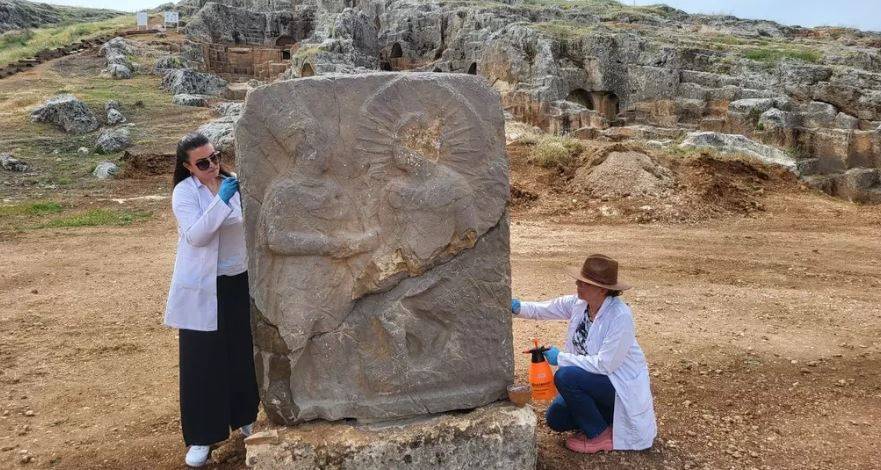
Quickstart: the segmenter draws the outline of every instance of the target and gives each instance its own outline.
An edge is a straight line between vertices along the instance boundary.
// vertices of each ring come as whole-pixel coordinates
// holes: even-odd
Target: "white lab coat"
[[[242,223],[241,200],[237,191],[227,206],[217,195],[211,195],[195,177],[189,177],[175,186],[172,196],[172,207],[178,222],[179,239],[173,274],[167,302],[164,323],[169,327],[202,331],[217,331],[217,292],[216,288],[219,244],[219,230],[221,226]]]
[[[588,333],[587,344],[587,355],[576,355],[572,341],[576,329],[583,320],[587,303],[574,295],[569,295],[543,302],[522,302],[518,316],[523,318],[565,320],[569,321],[566,343],[558,358],[558,366],[576,366],[595,374],[607,375],[616,392],[613,420],[613,447],[617,450],[639,450],[651,447],[657,432],[657,428],[647,364],[642,350],[636,341],[634,325],[630,308],[617,297],[606,297]]]

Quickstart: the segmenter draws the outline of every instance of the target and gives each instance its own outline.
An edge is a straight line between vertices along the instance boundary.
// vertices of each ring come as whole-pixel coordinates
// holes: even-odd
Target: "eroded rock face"
[[[265,408],[272,421],[289,424],[319,418],[387,419],[482,406],[503,397],[513,376],[511,336],[508,227],[505,205],[510,190],[499,96],[475,76],[384,73],[313,78],[281,82],[251,91],[235,130],[237,160],[244,196],[258,379]]]
[[[185,69],[173,69],[168,71],[163,78],[162,86],[176,95],[180,94],[203,95],[217,95],[224,91],[228,83],[221,78],[211,74],[184,68]]]

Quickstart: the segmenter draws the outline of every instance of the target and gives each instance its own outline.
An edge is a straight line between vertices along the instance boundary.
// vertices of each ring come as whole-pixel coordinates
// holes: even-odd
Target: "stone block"
[[[256,470],[295,469],[299,470],[328,469],[384,470],[389,469],[430,469],[531,470],[536,468],[537,459],[535,430],[537,421],[532,407],[517,408],[510,404],[499,403],[476,409],[469,413],[448,413],[415,420],[369,425],[320,422],[288,427],[276,427],[255,434],[245,440],[247,466]]]
[[[235,128],[237,165],[243,194],[258,380],[266,413],[276,423],[292,424],[315,419],[386,420],[483,406],[504,397],[513,378],[508,221],[505,208],[509,193],[508,165],[504,145],[504,123],[498,95],[479,77],[459,74],[379,73],[314,77],[278,82],[251,91]]]

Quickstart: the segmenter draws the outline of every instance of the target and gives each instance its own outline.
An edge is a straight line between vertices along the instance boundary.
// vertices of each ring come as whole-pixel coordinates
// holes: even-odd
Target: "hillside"
[[[108,19],[123,14],[121,12],[103,9],[96,9],[53,5],[22,0],[0,0],[0,33],[12,30],[30,28],[36,28],[96,21]]]

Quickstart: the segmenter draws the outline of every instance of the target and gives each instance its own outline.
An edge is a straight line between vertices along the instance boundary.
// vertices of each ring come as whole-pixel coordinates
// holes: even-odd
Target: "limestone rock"
[[[116,79],[128,79],[132,78],[133,74],[131,67],[125,65],[119,64],[111,64],[105,69],[105,73],[108,77]]]
[[[350,469],[369,470],[402,469],[430,469],[449,470],[471,469],[534,470],[537,463],[536,440],[535,432],[537,421],[532,407],[516,408],[509,404],[495,404],[478,409],[466,414],[443,414],[418,421],[367,426],[355,426],[344,423],[313,423],[292,427],[277,427],[255,434],[245,440],[247,465],[256,470],[270,470],[285,468],[309,470],[318,469]]]
[[[190,69],[177,69],[170,70],[164,75],[162,86],[174,94],[209,95],[216,95],[222,93],[227,86],[227,82],[219,77],[208,73],[200,72]]]
[[[836,116],[833,122],[833,126],[840,129],[857,129],[859,126],[859,119],[855,117],[842,112],[839,112]]]
[[[182,58],[177,56],[164,56],[159,58],[154,65],[154,73],[158,75],[163,75],[169,70],[186,68],[186,64]]]
[[[855,202],[868,203],[877,203],[881,202],[881,172],[876,168],[853,168],[838,176],[833,179],[834,185],[831,193],[835,195]]]
[[[4,170],[16,172],[26,172],[29,168],[28,164],[13,157],[9,154],[0,154],[0,165]]]
[[[274,422],[291,424],[316,419],[383,420],[478,407],[502,398],[513,376],[510,300],[508,222],[505,210],[509,187],[502,114],[498,96],[479,78],[462,74],[376,74],[318,77],[278,82],[251,91],[235,129],[237,162],[244,198],[258,380],[266,413]]]
[[[679,147],[684,149],[699,148],[712,149],[728,155],[740,155],[754,158],[766,164],[783,166],[792,171],[796,169],[795,159],[779,149],[759,143],[749,139],[742,135],[711,132],[694,132],[688,134]]]
[[[823,127],[829,127],[833,124],[838,112],[832,104],[816,101],[812,101],[806,105],[803,111],[802,123],[804,127],[812,128]]]
[[[104,73],[111,78],[122,79],[128,79],[132,77],[132,70],[136,67],[129,61],[129,55],[136,53],[137,50],[133,43],[121,37],[116,37],[105,43],[100,49],[100,52],[105,58],[106,67]]]
[[[235,136],[235,126],[238,116],[228,116],[213,120],[199,127],[198,131],[206,136],[215,148],[225,156],[234,157],[236,153]]]
[[[222,102],[214,107],[215,111],[220,115],[226,117],[235,117],[241,115],[243,109],[244,103],[240,102]]]
[[[257,0],[242,0],[238,1],[214,2],[201,2],[203,6],[188,22],[184,29],[188,36],[204,42],[259,44],[273,42],[275,38],[285,35],[291,36],[294,40],[300,40],[311,32],[311,24],[315,9],[314,5],[295,5],[289,1]]]
[[[106,128],[99,136],[96,145],[96,151],[103,154],[119,152],[131,146],[131,138],[129,129],[126,127]]]
[[[42,105],[34,109],[31,113],[31,121],[36,122],[47,122],[55,124],[65,132],[77,134],[84,134],[95,130],[99,127],[99,123],[90,109],[81,101],[72,95],[64,94],[52,98]]]
[[[111,109],[107,111],[106,117],[108,125],[114,125],[127,122],[125,116],[117,109]]]
[[[96,177],[100,179],[111,179],[118,173],[119,169],[115,163],[108,161],[103,161],[98,163],[92,174]]]
[[[742,113],[747,113],[756,112],[760,114],[775,106],[775,100],[768,98],[753,98],[749,99],[743,99],[731,102],[729,105],[729,110]]]
[[[758,121],[758,125],[768,130],[775,129],[788,129],[794,127],[794,119],[791,113],[775,108],[771,108],[761,114]]]
[[[174,104],[182,106],[203,107],[208,107],[208,100],[210,97],[206,95],[182,94],[177,94],[173,96],[172,100]]]

